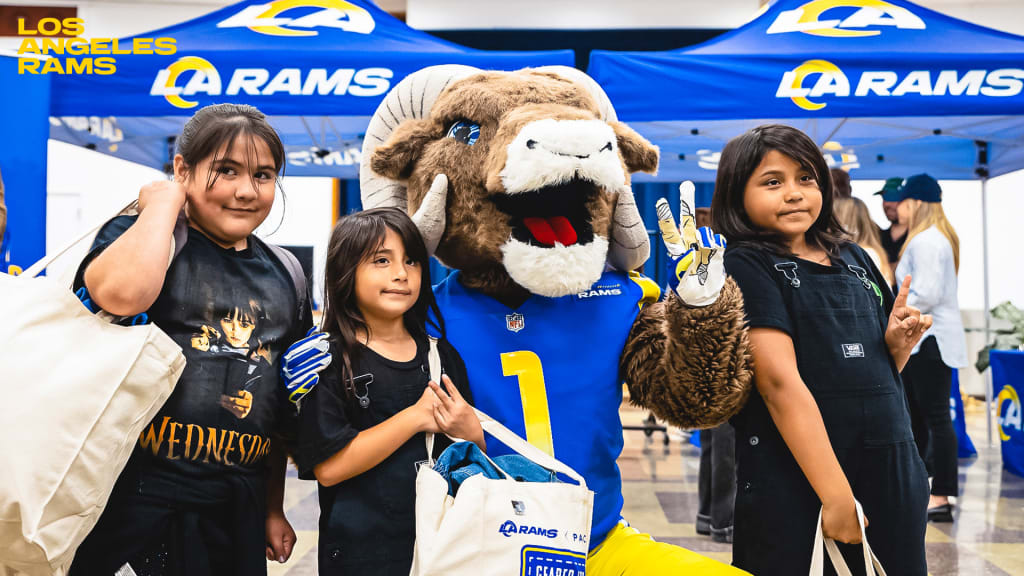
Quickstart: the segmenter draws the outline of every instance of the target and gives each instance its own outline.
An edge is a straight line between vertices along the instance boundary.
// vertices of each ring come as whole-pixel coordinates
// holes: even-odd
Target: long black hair
[[[428,322],[444,337],[445,333],[444,322],[434,296],[430,276],[429,255],[419,230],[406,213],[398,208],[375,208],[343,216],[336,224],[329,240],[325,276],[325,301],[322,326],[331,336],[342,356],[342,381],[350,400],[354,395],[352,380],[352,361],[358,355],[359,347],[356,335],[360,329],[369,334],[369,329],[357,304],[355,292],[356,272],[359,265],[371,257],[384,242],[387,230],[395,232],[402,241],[407,256],[419,265],[421,272],[420,290],[415,305],[403,315],[404,324],[411,335],[418,339],[426,338]]]
[[[792,256],[791,251],[782,237],[771,231],[760,229],[752,223],[745,209],[744,198],[747,184],[757,167],[769,151],[774,150],[789,157],[814,176],[822,197],[821,213],[805,234],[807,242],[819,246],[833,256],[838,255],[840,246],[846,243],[844,231],[833,213],[833,183],[826,161],[815,143],[800,130],[784,125],[773,124],[759,126],[730,140],[723,150],[720,158],[711,209],[715,230],[728,239],[730,247],[746,245],[769,250],[783,256]]]

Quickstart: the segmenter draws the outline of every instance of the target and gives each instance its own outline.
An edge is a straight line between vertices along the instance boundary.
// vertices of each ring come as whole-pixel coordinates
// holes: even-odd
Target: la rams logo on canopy
[[[261,34],[280,36],[314,36],[319,33],[314,28],[323,27],[363,34],[370,34],[376,26],[372,16],[363,8],[342,0],[276,0],[265,4],[251,5],[216,25],[220,28],[244,27]]]
[[[1011,435],[1020,436],[1022,432],[1022,416],[1020,400],[1016,391],[1011,385],[1005,385],[999,394],[996,401],[1000,436],[1003,441],[1010,441]]]
[[[834,37],[857,37],[876,36],[882,33],[879,28],[893,28],[913,30],[925,29],[925,23],[917,16],[905,8],[880,0],[814,0],[794,9],[781,12],[768,29],[767,34],[795,32],[819,36]]]
[[[819,100],[825,97],[839,98],[875,96],[887,97],[916,96],[930,97],[937,96],[965,96],[1010,97],[1018,96],[1024,88],[1024,68],[1003,68],[994,70],[974,69],[964,71],[952,70],[915,70],[900,72],[889,70],[870,70],[861,72],[854,87],[846,73],[833,63],[825,60],[815,59],[803,62],[795,68],[783,74],[776,93],[776,98],[789,98],[800,108],[813,111],[825,108],[828,103]]]
[[[372,67],[360,69],[342,68],[331,70],[320,68],[303,69],[297,68],[282,68],[274,71],[264,68],[235,68],[231,72],[226,89],[222,87],[222,75],[212,63],[200,57],[186,55],[158,72],[151,87],[150,95],[165,97],[170,104],[179,108],[193,108],[199,103],[185,98],[201,93],[211,96],[235,96],[241,94],[252,96],[269,96],[280,93],[298,96],[325,95],[368,97],[378,96],[387,92],[394,74],[390,68]]]
[[[201,91],[211,93],[214,89],[219,95],[221,82],[219,74],[214,66],[208,61],[202,58],[193,56],[185,56],[159,72],[151,90],[151,94],[165,96],[168,102],[177,108],[191,108],[196,106],[198,102],[182,99],[181,94],[194,94]],[[176,84],[180,75],[189,71],[196,72],[184,88],[178,88]]]

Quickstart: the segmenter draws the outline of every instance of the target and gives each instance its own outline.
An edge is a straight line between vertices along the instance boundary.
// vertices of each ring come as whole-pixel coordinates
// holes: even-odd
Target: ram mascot
[[[695,245],[687,251],[672,221],[666,228],[678,273],[666,298],[659,300],[658,286],[634,272],[649,258],[649,238],[630,189],[631,172],[656,172],[659,150],[617,119],[609,99],[595,81],[576,69],[559,66],[498,73],[450,65],[426,68],[407,77],[391,90],[371,120],[364,140],[361,188],[363,208],[394,206],[410,211],[432,253],[454,272],[434,288],[449,340],[464,358],[477,407],[582,474],[595,495],[587,574],[731,574],[739,571],[679,547],[657,542],[624,522],[620,473],[616,461],[624,444],[619,409],[625,380],[633,403],[647,409],[663,421],[685,428],[714,427],[738,411],[750,390],[751,374],[740,290],[723,272],[723,240],[706,230],[683,229]],[[499,454],[504,447],[491,444],[488,453]]]

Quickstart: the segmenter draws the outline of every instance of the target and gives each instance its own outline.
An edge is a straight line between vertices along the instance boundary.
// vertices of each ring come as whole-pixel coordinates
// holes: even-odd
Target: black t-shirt
[[[888,229],[879,229],[880,238],[882,247],[886,253],[890,263],[896,263],[899,259],[900,252],[907,238],[907,234],[905,231],[904,235],[897,240],[893,240],[891,234],[891,227]]]
[[[337,573],[344,566],[344,574],[409,574],[415,538],[414,509],[417,463],[427,460],[424,433],[414,436],[373,469],[331,487],[319,486],[320,516],[319,557],[321,573]],[[342,384],[340,375],[341,357],[335,344],[330,345],[335,362],[320,375],[320,383],[300,402],[299,439],[294,455],[300,478],[315,479],[313,468],[345,447],[359,432],[379,424],[418,401],[429,381],[428,344],[425,337],[417,340],[417,356],[409,362],[391,361],[363,345],[351,360],[356,394],[350,399]],[[464,363],[455,349],[444,339],[437,344],[443,369],[468,403],[473,403]],[[442,434],[435,437],[435,455],[451,443]],[[362,407],[360,397],[369,401]]]
[[[169,267],[160,294],[146,314],[183,349],[187,365],[172,395],[140,436],[133,457],[164,472],[197,476],[234,472],[261,473],[272,442],[294,437],[295,415],[279,377],[279,357],[313,323],[307,306],[298,319],[295,287],[285,267],[262,241],[250,235],[247,248],[240,251],[221,247],[195,229],[189,228],[187,243]],[[75,288],[82,286],[86,265],[132,225],[137,217],[121,216],[107,223],[100,231],[87,258],[79,268]]]

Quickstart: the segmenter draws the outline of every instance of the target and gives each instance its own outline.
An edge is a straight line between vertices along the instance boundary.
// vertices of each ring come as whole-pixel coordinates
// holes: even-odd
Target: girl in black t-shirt
[[[866,536],[888,574],[926,576],[924,537],[928,486],[923,464],[915,449],[899,370],[931,320],[905,304],[909,278],[895,302],[882,276],[864,251],[846,239],[832,212],[832,184],[826,163],[816,144],[802,132],[787,126],[766,124],[731,140],[722,151],[712,205],[713,224],[729,241],[724,264],[743,292],[758,392],[735,418],[737,475],[733,564],[759,576],[807,574],[819,511],[825,536],[850,545],[862,541],[854,498],[861,503],[870,522]],[[864,567],[860,546],[839,545],[853,573],[863,573]]]
[[[252,234],[269,214],[285,160],[283,144],[262,113],[250,106],[223,104],[201,108],[187,123],[177,141],[173,180],[150,183],[139,192],[139,215],[114,218],[102,228],[78,273],[76,288],[84,287],[94,304],[115,315],[132,316],[143,312],[183,349],[187,365],[175,389],[151,423],[144,429],[99,521],[76,554],[70,575],[129,573],[146,576],[266,575],[268,557],[285,562],[297,537],[283,514],[285,455],[281,437],[294,437],[295,415],[278,377],[280,353],[311,326],[310,313],[282,256]],[[173,237],[180,250],[168,266]],[[188,229],[175,228],[183,211]]]
[[[299,445],[294,454],[301,478],[316,478],[320,484],[319,574],[326,575],[408,575],[415,541],[414,509],[416,465],[427,459],[424,432],[440,432],[484,446],[483,431],[472,407],[465,367],[457,352],[443,339],[443,323],[431,289],[427,250],[416,226],[404,212],[395,208],[380,208],[344,216],[336,225],[329,243],[325,280],[326,292],[323,328],[329,333],[333,364],[320,374],[320,383],[300,401]],[[444,373],[441,384],[429,380],[427,322],[442,335],[439,348]]]

